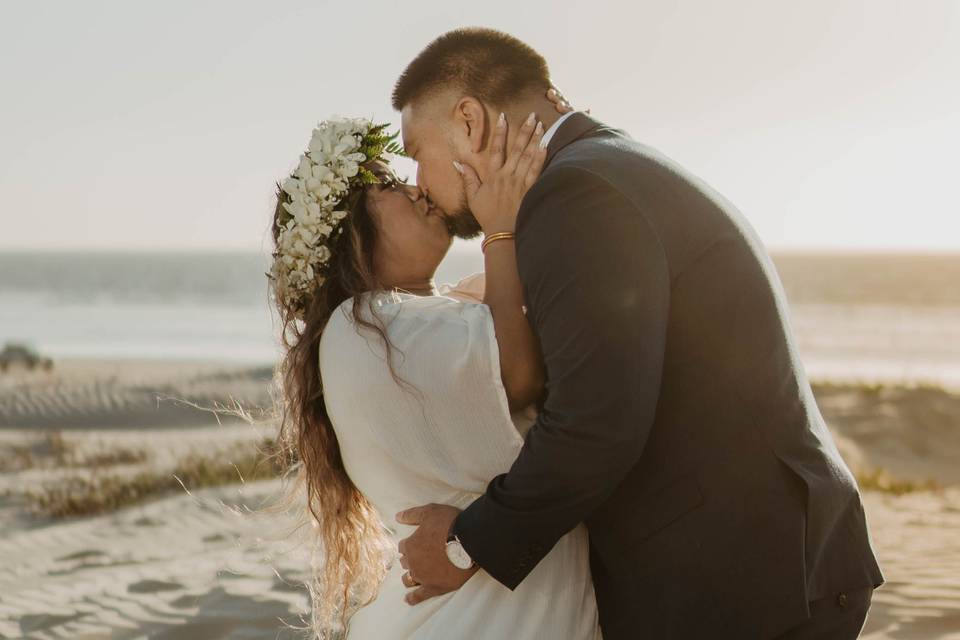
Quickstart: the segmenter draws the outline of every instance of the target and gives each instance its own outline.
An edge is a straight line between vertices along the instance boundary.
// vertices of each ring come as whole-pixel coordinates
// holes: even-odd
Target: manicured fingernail
[[[536,118],[536,113],[532,111],[526,120],[525,124],[528,126],[532,126]]]
[[[551,88],[548,91],[548,96],[553,97],[555,97],[557,93],[555,89]]]
[[[500,128],[501,127],[505,126],[506,122],[506,118],[504,113],[502,111],[499,115],[497,124]]]
[[[464,174],[464,169],[463,165],[459,162],[457,161],[453,161],[453,165],[457,171],[461,174]]]
[[[536,127],[535,130],[535,134],[538,135],[542,135],[544,131],[543,124],[542,122],[538,122]]]

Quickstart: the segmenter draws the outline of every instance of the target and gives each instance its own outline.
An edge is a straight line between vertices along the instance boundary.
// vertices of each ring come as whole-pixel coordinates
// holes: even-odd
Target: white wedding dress
[[[387,334],[395,348],[394,370],[408,388],[396,383],[387,365],[383,343],[375,333],[356,328],[349,315],[353,301],[346,301],[332,316],[321,339],[319,360],[327,409],[338,438],[345,467],[353,482],[377,508],[385,525],[393,531],[395,543],[412,532],[414,527],[397,524],[393,516],[403,509],[434,502],[464,507],[481,495],[491,478],[508,470],[523,445],[522,433],[532,424],[529,416],[511,416],[500,375],[498,350],[490,308],[476,300],[483,287],[482,274],[441,290],[441,295],[424,297],[384,292],[369,294],[386,324]],[[513,592],[480,569],[459,590],[412,606],[405,603],[401,564],[395,560],[374,601],[355,614],[348,627],[348,640],[428,639],[515,640],[595,640],[600,637],[594,590],[590,575],[587,531],[582,523],[564,537]]]

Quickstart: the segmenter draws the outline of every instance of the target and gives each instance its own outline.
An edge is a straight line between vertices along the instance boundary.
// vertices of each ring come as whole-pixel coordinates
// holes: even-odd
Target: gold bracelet
[[[515,238],[515,234],[512,232],[498,232],[486,236],[481,245],[482,252],[484,253],[488,245],[499,240],[504,240],[508,239],[511,240]]]

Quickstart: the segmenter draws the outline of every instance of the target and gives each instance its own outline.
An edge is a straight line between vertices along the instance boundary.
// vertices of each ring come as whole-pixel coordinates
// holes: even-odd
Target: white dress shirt
[[[564,121],[577,111],[572,111],[563,115],[558,119],[554,123],[546,132],[540,143],[543,147],[547,146],[554,135]]]

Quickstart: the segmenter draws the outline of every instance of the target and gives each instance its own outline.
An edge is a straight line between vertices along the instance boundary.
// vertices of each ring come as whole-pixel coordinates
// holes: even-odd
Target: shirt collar
[[[547,146],[563,122],[573,115],[577,111],[571,111],[559,117],[545,133],[540,144],[545,147]]]

